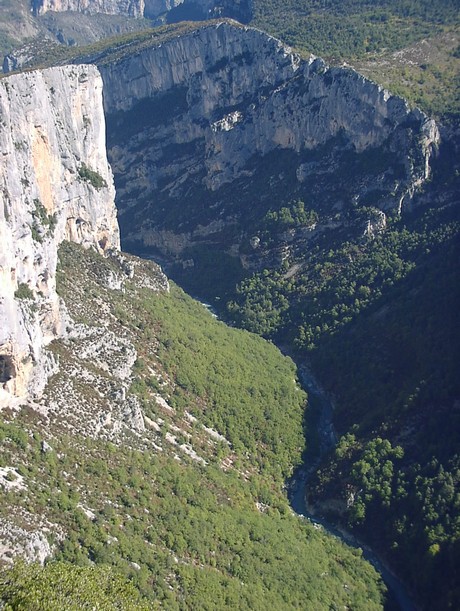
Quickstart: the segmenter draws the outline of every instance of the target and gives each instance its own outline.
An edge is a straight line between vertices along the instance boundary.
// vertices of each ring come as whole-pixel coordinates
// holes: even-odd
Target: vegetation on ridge
[[[299,49],[328,57],[350,58],[364,55],[370,52],[401,49],[419,40],[438,33],[443,28],[458,21],[458,3],[454,0],[402,0],[288,0],[281,6],[274,0],[254,0],[254,24]]]
[[[378,0],[288,0],[281,5],[275,0],[255,0],[253,24],[291,45],[302,53],[313,53],[335,63],[347,62],[364,74],[432,114],[445,117],[453,114],[458,116],[460,112],[460,93],[459,89],[460,61],[458,54],[459,39],[458,30],[460,15],[457,0]]]
[[[391,560],[394,567],[411,582],[422,600],[429,601],[429,608],[447,608],[458,595],[456,580],[460,526],[458,447],[460,389],[458,375],[460,336],[456,320],[459,298],[460,221],[457,200],[459,173],[452,166],[452,150],[447,142],[435,163],[434,174],[414,212],[387,219],[387,226],[353,235],[351,228],[366,227],[366,218],[375,224],[375,210],[365,207],[355,210],[351,227],[331,231],[304,245],[292,246],[282,265],[253,274],[239,284],[235,298],[227,304],[231,321],[281,343],[295,345],[300,359],[306,358],[337,402],[333,420],[343,437],[337,449],[323,465],[310,492],[320,509],[355,527]],[[259,235],[265,247],[275,248],[285,238],[286,220],[298,231],[303,228],[280,207],[277,214],[270,213],[270,223],[261,224]]]

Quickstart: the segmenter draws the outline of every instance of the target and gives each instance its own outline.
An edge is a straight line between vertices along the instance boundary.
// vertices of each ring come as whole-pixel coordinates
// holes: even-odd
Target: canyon
[[[46,366],[40,348],[61,332],[63,325],[54,285],[57,246],[66,238],[105,251],[119,246],[114,204],[116,200],[125,248],[141,252],[152,249],[176,261],[185,250],[197,245],[226,250],[244,266],[261,266],[243,252],[261,217],[268,197],[281,186],[291,196],[308,192],[310,198],[324,186],[316,232],[343,225],[347,207],[369,199],[377,211],[401,213],[410,208],[413,194],[430,176],[430,158],[440,138],[434,121],[351,70],[328,67],[322,60],[312,57],[306,62],[280,42],[256,30],[230,22],[221,22],[200,28],[114,62],[106,56],[98,67],[74,66],[14,76],[0,81],[2,96],[2,147],[4,161],[2,179],[4,252],[2,262],[4,299],[1,349],[5,390],[11,388],[13,396],[25,396],[30,384],[43,389],[43,372],[37,377],[31,371]],[[275,166],[268,192],[260,191],[256,206],[244,200],[259,165],[275,153],[278,159],[291,154],[289,171]],[[350,155],[365,160],[375,154],[388,161],[376,169],[363,166],[337,202],[334,177],[340,170],[340,160]],[[30,298],[39,302],[38,312],[28,312],[28,300],[13,299],[18,287],[31,291]],[[228,195],[228,185],[238,184],[239,207]],[[107,153],[115,179],[116,196],[106,158],[105,121],[107,125]]]
[[[91,524],[101,520],[110,536],[94,553],[91,541],[83,547],[102,559],[121,533],[106,518],[113,510],[121,520],[124,510],[110,491],[82,490],[69,468],[74,451],[110,457],[115,450],[128,461],[142,451],[172,461],[193,471],[214,465],[251,483],[259,516],[286,514],[287,508],[256,479],[272,464],[284,464],[273,473],[273,489],[290,473],[285,461],[300,461],[302,426],[298,401],[282,427],[275,407],[249,419],[242,399],[235,425],[232,406],[223,414],[207,385],[187,371],[188,355],[172,365],[167,358],[190,340],[197,367],[206,351],[215,356],[213,340],[194,348],[195,336],[184,327],[179,338],[180,314],[171,325],[167,314],[188,303],[157,265],[137,258],[138,254],[159,261],[194,294],[211,299],[229,321],[296,348],[298,359],[313,360],[329,389],[340,374],[330,370],[348,349],[348,360],[338,364],[344,371],[358,356],[353,333],[365,333],[360,350],[387,328],[404,353],[406,338],[391,316],[406,318],[405,302],[428,290],[428,306],[442,313],[448,300],[433,308],[431,290],[416,275],[431,279],[441,259],[447,263],[438,275],[440,286],[452,285],[449,271],[455,245],[455,178],[448,166],[457,143],[450,132],[409,103],[347,67],[332,67],[316,56],[301,57],[274,37],[231,20],[221,19],[148,34],[69,56],[72,64],[0,78],[0,237],[3,245],[0,262],[0,402],[10,427],[17,417],[28,436],[26,451],[40,457],[41,470],[52,473],[57,459],[67,466],[59,490],[80,490],[82,511]],[[360,455],[373,458],[375,447],[384,449],[392,478],[378,492],[396,484],[391,459],[404,478],[413,466],[410,430],[423,438],[429,427],[409,409],[426,381],[422,382],[388,423],[367,416],[373,401],[364,402],[360,421],[345,401],[334,416],[344,437],[324,461],[344,460],[343,482],[317,472],[313,494],[333,497],[317,507],[337,506],[342,520],[347,509],[361,510],[360,488],[355,482]],[[3,516],[1,526],[6,539],[5,558],[18,553],[42,561],[59,549],[68,558],[80,557],[72,533],[70,512],[78,509],[70,491],[62,524],[57,507],[36,516],[26,510],[19,521]],[[174,8],[170,3],[126,2],[42,2],[34,7],[38,14],[72,10],[152,17]],[[25,464],[18,471],[11,461],[21,459],[7,447],[10,462],[2,473],[2,486],[10,494],[29,494],[26,508],[33,504],[37,483]],[[169,563],[188,553],[179,538],[163,534],[168,541],[163,568],[168,582]],[[288,377],[272,392],[276,405],[292,395],[294,370],[287,367]],[[143,541],[150,540],[150,504],[143,498]],[[130,574],[139,570],[139,554],[118,560]],[[399,543],[382,538],[376,540],[389,558]],[[412,328],[433,331],[422,310]],[[307,307],[318,302],[320,311],[307,320]],[[280,431],[292,425],[297,433],[287,440]],[[200,9],[212,17],[215,5],[203,2]],[[313,525],[295,525],[314,539]],[[379,400],[389,391],[375,379]],[[369,273],[358,266],[368,257],[373,267]],[[263,394],[249,385],[241,396]],[[332,279],[322,295],[315,284]],[[182,498],[183,487],[175,484],[173,497]],[[125,475],[112,471],[110,477],[121,483]],[[434,562],[449,562],[445,549]],[[268,312],[275,322],[258,325]],[[448,341],[440,363],[450,358]],[[189,564],[204,562],[203,551]],[[455,409],[448,414],[455,431]],[[236,564],[231,578],[242,577]],[[431,364],[425,377],[432,383]],[[434,558],[437,543],[428,547]],[[449,448],[444,463],[451,466]]]

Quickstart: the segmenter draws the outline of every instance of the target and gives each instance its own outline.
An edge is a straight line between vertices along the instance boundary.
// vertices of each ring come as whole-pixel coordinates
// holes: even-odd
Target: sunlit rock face
[[[177,19],[205,19],[223,16],[233,17],[247,23],[251,17],[252,9],[250,0],[32,0],[31,4],[34,14],[41,15],[49,11],[60,12],[66,11],[92,14],[125,15],[129,17],[143,17],[155,19],[161,16],[166,20],[175,20],[174,10],[181,6],[182,14],[177,15]],[[173,10],[172,16],[167,15]]]
[[[39,393],[56,365],[43,353],[47,344],[65,331],[65,314],[55,289],[58,245],[64,240],[70,240],[102,252],[119,247],[119,235],[114,198],[113,177],[107,161],[105,145],[105,123],[102,104],[102,82],[96,67],[83,65],[25,73],[0,80],[0,346],[0,405],[8,405],[20,398]]]
[[[188,247],[207,242],[237,254],[250,217],[254,219],[261,200],[278,199],[264,204],[265,210],[289,193],[320,202],[325,215],[333,216],[349,206],[364,202],[378,209],[400,211],[410,204],[415,189],[428,177],[431,150],[438,138],[436,125],[418,110],[410,111],[407,103],[350,69],[332,68],[313,56],[303,61],[283,44],[260,31],[227,21],[198,29],[100,68],[104,83],[104,99],[108,128],[108,152],[115,176],[121,227],[126,245],[133,249],[153,248],[176,256]]]
[[[125,15],[133,17],[138,17],[143,16],[145,4],[144,0],[32,0],[32,8],[35,14],[42,14],[51,11],[61,12],[66,11],[82,12],[92,14],[101,13],[115,15]]]

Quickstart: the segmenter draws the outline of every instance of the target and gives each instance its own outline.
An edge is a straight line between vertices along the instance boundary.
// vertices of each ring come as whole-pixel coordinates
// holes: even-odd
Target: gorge
[[[109,56],[98,62],[105,85],[104,103],[108,126],[108,152],[116,180],[118,209],[126,247],[142,250],[144,246],[157,248],[161,253],[180,257],[184,251],[199,245],[237,253],[248,266],[251,257],[244,257],[250,239],[272,203],[273,194],[283,190],[284,199],[307,196],[322,218],[315,228],[319,233],[331,223],[341,224],[350,207],[367,204],[383,211],[398,211],[410,207],[414,191],[429,177],[429,159],[440,138],[434,123],[418,111],[409,111],[405,101],[392,95],[350,70],[330,68],[320,59],[302,60],[279,42],[259,31],[224,22],[201,28],[112,63]],[[277,162],[272,171],[268,192],[259,189],[257,202],[251,189],[261,171],[266,172],[276,151]],[[356,173],[343,182],[341,195],[337,197],[334,175],[353,158]],[[235,203],[232,199],[230,184],[239,184]],[[205,210],[201,204],[204,197],[209,203]],[[379,162],[369,161],[379,155]]]
[[[90,560],[95,580],[100,562],[111,564],[131,579],[151,603],[199,605],[209,598],[221,606],[289,605],[305,597],[318,609],[332,601],[367,599],[376,609],[383,594],[375,575],[360,558],[290,515],[280,487],[302,445],[301,423],[304,399],[295,383],[293,364],[257,338],[225,329],[174,289],[170,296],[168,282],[157,266],[119,253],[112,178],[105,154],[101,79],[95,67],[84,64],[12,76],[1,81],[3,154],[1,232],[11,246],[2,250],[2,410],[1,437],[2,448],[0,524],[2,561],[19,556],[42,563],[52,555],[73,564],[56,565],[57,575]],[[300,575],[309,573],[309,551],[325,572],[334,567],[333,583],[315,593]],[[48,589],[43,576],[39,594],[59,607],[69,604],[61,587]],[[217,381],[185,381],[198,375],[199,355],[206,371],[219,366]],[[14,600],[16,589],[10,597],[8,572],[0,584],[3,599]],[[230,411],[222,391],[227,377],[227,391],[239,397]],[[289,593],[280,577],[290,574],[300,585]],[[292,543],[297,539],[303,561],[293,563]],[[82,594],[83,600],[104,595],[100,586]],[[188,343],[200,341],[210,344],[204,353]],[[180,361],[193,352],[192,369]],[[355,569],[343,570],[335,555]],[[343,578],[353,591],[340,591]],[[243,570],[252,589],[240,581]],[[171,556],[184,558],[175,568]],[[36,596],[31,585],[23,596]],[[262,543],[276,535],[276,545]],[[205,580],[195,593],[196,580]],[[205,414],[208,400],[214,408]],[[284,432],[279,451],[279,430]],[[136,599],[135,609],[145,603]]]
[[[357,337],[378,343],[388,327],[385,349],[393,356],[393,334],[404,350],[407,337],[393,322],[394,311],[405,322],[408,301],[418,295],[448,324],[451,301],[440,304],[416,275],[431,279],[440,260],[447,263],[438,276],[439,287],[453,286],[457,218],[455,177],[445,169],[456,140],[441,137],[438,125],[423,113],[348,68],[331,67],[313,56],[304,60],[280,42],[255,29],[225,19],[152,34],[119,46],[75,52],[75,65],[25,73],[0,79],[1,190],[2,284],[0,353],[3,408],[33,408],[6,413],[5,482],[8,474],[19,483],[9,489],[1,530],[10,556],[21,552],[31,531],[40,543],[30,557],[43,560],[54,544],[59,557],[76,562],[108,562],[123,569],[146,592],[169,604],[200,600],[198,581],[227,583],[232,592],[221,606],[266,604],[289,609],[304,597],[315,610],[342,603],[365,609],[378,608],[384,599],[377,578],[358,557],[290,515],[280,488],[301,456],[303,400],[292,381],[296,371],[264,342],[204,319],[156,266],[119,251],[116,203],[124,250],[165,262],[168,272],[192,293],[210,300],[227,320],[292,347],[299,361],[310,361],[330,387],[349,369],[339,361],[345,353],[352,369]],[[342,521],[361,512],[359,481],[376,448],[384,453],[385,474],[378,473],[378,493],[366,491],[369,516],[394,503],[380,491],[400,487],[408,499],[421,480],[409,431],[416,426],[421,439],[429,427],[406,405],[395,414],[410,393],[423,397],[439,373],[428,362],[421,391],[409,370],[391,415],[363,411],[375,400],[370,389],[356,400],[358,417],[345,400],[336,416],[341,438],[313,484],[313,502],[337,507]],[[433,526],[420,553],[421,568],[404,574],[420,601],[426,592],[414,572],[434,575],[447,568],[436,594],[441,608],[454,597],[455,548]],[[294,584],[300,579],[288,545],[299,538],[305,558],[312,543],[324,546],[311,578],[288,594],[280,580],[285,562]],[[399,568],[416,543],[383,535],[376,527],[376,547]],[[206,513],[194,515],[206,505],[247,533],[248,556],[237,537],[225,546],[225,529]],[[264,563],[279,571],[277,578],[263,571],[262,547],[275,531],[285,538],[277,558]],[[20,447],[54,481],[57,460],[64,474],[58,484],[41,490],[31,464],[18,457]],[[447,437],[443,456],[431,438],[426,448],[454,475],[453,443]],[[203,529],[210,518],[220,545],[195,541],[193,515]],[[210,371],[232,380],[245,379],[228,403]],[[453,332],[438,360],[441,369],[454,360],[455,338]],[[98,469],[116,483],[112,492],[99,480],[80,486],[78,478],[98,477]],[[172,523],[164,499],[169,496],[184,524]],[[423,325],[432,339],[425,309],[418,311],[413,330]],[[115,447],[130,478],[111,466]],[[446,374],[444,409],[456,394]],[[137,548],[127,553],[122,529],[129,530]],[[84,522],[87,533],[77,541],[72,520]],[[115,495],[129,479],[129,494],[121,504]],[[330,475],[334,460],[339,462],[344,482]],[[42,498],[55,495],[57,505],[45,510]],[[412,519],[416,524],[424,510],[414,502]],[[442,516],[454,515],[450,492]],[[123,515],[136,509],[137,530]],[[198,495],[211,481],[213,493],[205,500]],[[20,520],[12,520],[10,507],[23,507]],[[157,477],[159,489],[148,489],[147,479]],[[454,436],[456,411],[447,415]],[[377,378],[374,392],[382,398],[382,382]],[[240,363],[237,354],[252,355],[247,364]],[[253,594],[246,591],[245,582],[258,584]],[[255,372],[268,374],[255,385]],[[91,248],[85,252],[63,240]],[[148,534],[160,523],[161,535]],[[92,456],[87,465],[78,452]],[[226,356],[222,365],[216,343]]]

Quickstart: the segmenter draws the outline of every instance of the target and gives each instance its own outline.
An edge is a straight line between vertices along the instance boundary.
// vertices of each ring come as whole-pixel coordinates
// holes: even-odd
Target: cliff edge
[[[0,311],[0,406],[14,404],[15,400],[40,393],[56,363],[44,352],[45,346],[65,331],[65,314],[56,290],[57,247],[65,239],[96,249],[102,253],[119,246],[119,235],[114,198],[115,194],[112,175],[106,156],[105,141],[105,123],[102,104],[102,80],[95,66],[80,65],[37,71],[0,79],[0,150],[2,157],[0,168]]]
[[[329,67],[323,60],[311,56],[305,61],[277,40],[260,31],[224,20],[123,57],[104,57],[99,64],[104,83],[104,101],[108,130],[108,154],[114,173],[122,233],[130,249],[157,248],[164,254],[179,254],[188,247],[207,242],[234,254],[241,251],[241,237],[248,229],[256,235],[260,221],[270,207],[297,198],[310,202],[327,223],[338,215],[341,224],[357,203],[385,211],[399,211],[410,206],[414,192],[429,176],[431,155],[440,137],[435,123],[418,110],[411,110],[406,102],[350,69]]]

